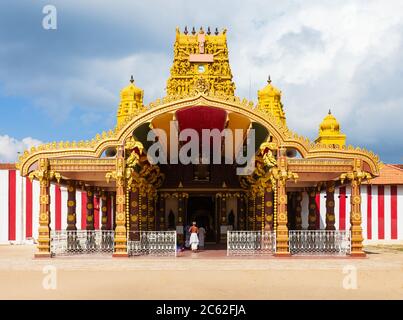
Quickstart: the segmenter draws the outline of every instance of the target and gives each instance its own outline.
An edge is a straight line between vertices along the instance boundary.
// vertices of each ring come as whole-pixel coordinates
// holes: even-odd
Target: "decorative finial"
[[[130,81],[133,85],[134,81],[133,75],[131,75],[131,76]]]
[[[215,31],[215,35],[218,35],[219,34],[218,29],[216,26]]]
[[[195,35],[196,34],[195,27],[193,27],[192,30],[192,34]]]
[[[331,113],[331,109],[329,108],[328,114],[330,115]]]
[[[271,84],[272,80],[271,82],[271,78],[269,74],[267,82],[269,83],[267,84]]]
[[[199,33],[202,34],[204,33],[203,27],[201,25]]]
[[[207,33],[209,36],[211,33],[210,26],[208,26]]]
[[[184,33],[186,36],[188,33],[188,31],[187,26],[185,26]]]

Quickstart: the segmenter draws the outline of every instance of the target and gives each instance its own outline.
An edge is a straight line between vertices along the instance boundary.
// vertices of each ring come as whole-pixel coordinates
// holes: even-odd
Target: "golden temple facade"
[[[38,257],[49,257],[51,253],[51,233],[49,219],[49,185],[53,183],[69,186],[68,230],[76,233],[75,202],[73,195],[77,189],[86,190],[88,197],[87,230],[93,230],[91,200],[94,195],[104,199],[113,199],[113,257],[127,257],[130,245],[135,240],[130,233],[158,230],[176,230],[178,244],[186,239],[182,229],[194,219],[210,229],[208,242],[226,244],[228,231],[245,230],[260,232],[274,232],[276,239],[274,251],[277,256],[291,255],[290,231],[301,231],[301,194],[305,192],[309,194],[309,230],[317,230],[315,197],[322,189],[327,191],[326,233],[335,231],[334,198],[334,187],[348,184],[351,188],[351,256],[363,256],[359,184],[378,175],[381,164],[377,155],[364,149],[345,145],[345,135],[340,132],[340,125],[330,112],[320,126],[319,136],[314,142],[291,131],[286,124],[280,90],[273,86],[270,79],[265,87],[258,91],[258,103],[237,97],[229,61],[226,30],[212,32],[209,28],[189,31],[186,27],[183,32],[176,30],[173,63],[165,94],[159,99],[147,105],[143,104],[143,90],[134,85],[134,78],[122,91],[117,113],[117,124],[115,128],[97,135],[90,141],[56,142],[48,143],[24,152],[17,163],[21,174],[41,181]],[[234,164],[192,164],[170,163],[153,164],[147,156],[150,144],[147,138],[150,131],[161,129],[167,131],[171,121],[177,121],[179,131],[189,128],[196,129],[243,130],[243,147],[247,145],[248,132],[255,131],[255,170],[248,175],[237,176]],[[163,147],[165,153],[170,153],[170,145],[174,142],[171,135]],[[103,216],[101,221],[107,225],[107,216]]]

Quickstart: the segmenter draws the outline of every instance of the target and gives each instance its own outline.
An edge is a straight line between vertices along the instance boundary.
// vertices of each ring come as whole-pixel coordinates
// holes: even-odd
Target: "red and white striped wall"
[[[368,242],[375,241],[403,241],[403,185],[362,185],[361,189],[362,203],[361,205],[363,236]],[[337,230],[349,230],[350,226],[350,200],[351,188],[347,186],[345,187],[337,187],[335,191],[335,225]],[[326,193],[324,190],[317,198],[318,210],[317,214],[319,219],[317,219],[320,229],[324,229],[326,225]],[[308,226],[308,195],[304,192],[302,203],[302,225],[305,230]]]
[[[0,244],[13,242],[18,243],[28,242],[38,238],[39,216],[39,197],[40,189],[39,182],[35,180],[32,183],[27,177],[21,177],[18,170],[0,170]],[[67,188],[58,186],[51,184],[50,189],[51,203],[50,207],[51,215],[51,230],[65,230],[67,226]],[[81,191],[76,191],[76,209],[77,229],[85,229],[86,223],[86,193]],[[100,212],[100,205],[97,198],[94,198],[94,223],[96,229],[100,229],[101,225]],[[107,214],[111,217],[112,213],[112,209],[109,205]]]
[[[35,181],[31,182],[28,178],[22,178],[17,170],[0,170],[0,243],[14,242],[19,243],[29,241],[38,237],[39,193],[39,182]],[[362,203],[362,221],[363,235],[366,241],[403,241],[403,185],[361,185]],[[51,185],[50,191],[51,199],[51,230],[65,230],[67,226],[67,188]],[[335,202],[336,230],[348,230],[350,226],[350,198],[351,188],[347,187],[337,187],[335,193]],[[78,229],[85,229],[86,221],[86,192],[76,191],[76,216]],[[325,192],[323,192],[317,196],[318,212],[317,226],[320,230],[325,228],[326,203]],[[303,192],[302,207],[302,225],[305,230],[308,226],[308,194]],[[94,200],[95,229],[99,229],[101,224],[99,204]],[[112,210],[110,205],[107,211],[111,222]]]

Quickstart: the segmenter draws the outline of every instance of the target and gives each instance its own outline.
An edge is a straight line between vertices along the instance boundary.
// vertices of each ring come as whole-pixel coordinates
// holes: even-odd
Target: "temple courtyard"
[[[0,250],[0,299],[403,299],[403,245],[366,246],[365,250],[367,254],[367,258],[315,258],[301,257],[285,258],[263,257],[226,257],[226,251],[216,248],[195,253],[187,251],[179,253],[177,257],[150,257],[112,258],[108,256],[88,256],[60,257],[52,259],[32,259],[35,249],[34,245],[1,245]]]

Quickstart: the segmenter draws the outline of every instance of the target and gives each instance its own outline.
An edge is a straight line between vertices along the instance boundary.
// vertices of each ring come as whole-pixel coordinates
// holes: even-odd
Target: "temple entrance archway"
[[[190,225],[194,220],[200,228],[202,226],[207,230],[205,242],[207,243],[217,243],[217,234],[218,230],[217,223],[217,218],[215,206],[215,199],[213,195],[196,195],[191,195],[189,196],[187,212],[187,224]]]

